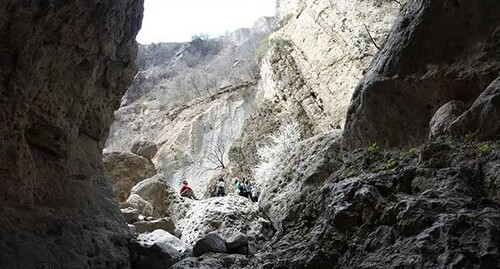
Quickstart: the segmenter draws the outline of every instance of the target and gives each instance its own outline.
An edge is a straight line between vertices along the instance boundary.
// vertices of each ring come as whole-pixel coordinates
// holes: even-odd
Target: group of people
[[[251,184],[248,180],[240,182],[237,178],[235,182],[236,193],[241,196],[248,198],[253,202],[257,202],[260,195],[260,190],[257,185]],[[189,186],[187,181],[184,179],[180,191],[180,195],[183,197],[189,198],[194,200],[198,200],[194,193],[193,189]],[[215,187],[215,197],[221,197],[226,195],[226,188],[225,183],[223,178],[219,178]]]
[[[236,191],[239,195],[248,198],[253,202],[258,202],[258,199],[260,195],[260,190],[258,186],[254,184],[251,184],[248,180],[240,182],[237,178],[235,184]]]

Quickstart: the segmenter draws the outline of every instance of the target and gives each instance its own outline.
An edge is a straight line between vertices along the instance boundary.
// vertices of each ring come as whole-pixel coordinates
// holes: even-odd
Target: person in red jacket
[[[180,190],[180,195],[183,197],[192,198],[190,199],[197,200],[196,195],[195,197],[193,189],[189,186],[187,181],[185,180],[184,180]]]

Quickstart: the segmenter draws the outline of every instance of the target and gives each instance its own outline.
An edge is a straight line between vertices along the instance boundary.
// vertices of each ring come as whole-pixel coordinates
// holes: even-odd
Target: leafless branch
[[[369,37],[371,41],[374,45],[376,48],[380,50],[380,48],[375,41],[370,32],[367,26],[365,24],[364,26]]]

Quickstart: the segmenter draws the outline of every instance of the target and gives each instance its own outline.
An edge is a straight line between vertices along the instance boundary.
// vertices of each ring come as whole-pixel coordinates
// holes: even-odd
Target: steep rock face
[[[210,180],[214,178],[221,169],[227,168],[229,148],[235,138],[240,136],[243,123],[252,111],[256,89],[255,84],[259,70],[254,57],[254,52],[261,39],[269,32],[273,18],[262,18],[251,29],[242,29],[217,39],[205,39],[195,38],[192,42],[179,44],[158,44],[141,47],[139,58],[141,70],[133,86],[129,88],[120,108],[116,113],[116,120],[112,127],[105,151],[122,151],[129,148],[136,140],[147,140],[157,144],[158,151],[153,160],[159,172],[165,176],[172,187],[177,188],[184,179],[188,180],[198,196],[203,196]]]
[[[329,1],[295,0],[291,1],[279,0],[278,4],[277,17],[277,29],[268,38],[268,50],[262,59],[261,78],[256,99],[256,110],[246,122],[242,136],[234,143],[230,153],[233,174],[239,177],[253,178],[252,171],[259,161],[257,151],[259,146],[267,143],[268,139],[285,121],[295,121],[299,123],[302,140],[317,134],[343,128],[348,105],[355,87],[377,51],[377,46],[382,46],[401,7],[396,1]]]
[[[470,0],[457,2],[449,1],[418,0],[409,2],[397,22],[386,44],[374,60],[367,74],[356,90],[349,111],[344,135],[345,147],[350,148],[365,147],[369,144],[377,142],[379,146],[390,147],[422,143],[428,136],[430,118],[439,107],[450,100],[457,100],[470,103],[497,77],[500,70],[500,17],[497,12],[500,8],[500,2],[492,0],[486,1],[476,1]]]
[[[293,102],[298,102],[305,111],[314,127],[316,133],[323,131],[343,128],[345,116],[352,93],[363,73],[377,51],[377,47],[382,45],[400,8],[400,4],[395,1],[337,1],[321,0],[283,1],[279,0],[278,5],[278,28],[269,38],[270,45],[276,48],[270,51],[271,56],[263,64],[263,70],[269,68],[270,74],[263,74],[262,99],[266,99],[284,103]]]
[[[105,175],[101,159],[101,154],[107,132],[120,98],[133,79],[136,69],[134,62],[136,55],[135,36],[140,27],[142,16],[142,1],[50,1],[23,2],[7,0],[0,3],[0,122],[0,136],[2,140],[0,148],[0,206],[2,211],[0,221],[0,268],[30,268],[39,267],[62,268],[109,268],[126,267],[129,263],[126,244],[127,228],[117,206],[113,201],[111,188]]]

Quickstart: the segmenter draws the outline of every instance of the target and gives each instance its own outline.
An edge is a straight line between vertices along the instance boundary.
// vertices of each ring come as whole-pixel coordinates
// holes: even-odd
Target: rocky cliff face
[[[243,123],[253,110],[259,68],[255,59],[255,51],[261,39],[269,33],[273,19],[269,18],[261,18],[252,29],[242,29],[216,39],[207,39],[195,38],[190,43],[176,44],[156,44],[140,47],[139,60],[141,69],[134,84],[130,87],[123,99],[121,108],[114,114],[116,118],[110,133],[105,151],[128,151],[136,140],[147,140],[158,144],[158,152],[153,159],[159,174],[163,174],[169,184],[175,188],[179,187],[183,179],[187,179],[196,190],[198,195],[203,196],[210,180],[229,165],[228,152],[233,140],[241,135]]]
[[[109,127],[113,120],[113,111],[118,107],[120,98],[133,79],[136,71],[135,59],[137,50],[135,36],[141,25],[142,13],[142,1],[123,1],[113,2],[91,1],[33,1],[29,3],[9,0],[0,2],[0,115],[0,134],[2,141],[0,148],[0,206],[1,210],[0,227],[0,268],[125,268],[129,263],[127,244],[127,228],[117,207],[113,202],[111,189],[104,174],[101,153]]]
[[[348,122],[344,136],[346,147],[351,148],[365,147],[369,144],[375,142],[384,147],[392,147],[423,143],[428,136],[430,119],[439,107],[448,101],[456,100],[471,104],[480,93],[497,77],[500,70],[499,56],[500,50],[500,19],[498,12],[500,3],[496,1],[463,1],[459,2],[445,1],[412,1],[407,5],[395,26],[386,44],[374,60],[365,77],[356,90],[348,115]],[[475,132],[477,128],[464,131]]]
[[[269,38],[270,47],[269,56],[263,63],[263,85],[261,89],[262,99],[283,103],[297,102],[304,110],[316,133],[343,127],[351,95],[379,47],[383,45],[394,20],[402,5],[394,1],[330,1],[326,0],[314,1],[304,0],[300,1],[277,1],[277,29]]]
[[[302,139],[343,128],[349,102],[355,88],[378,49],[382,46],[401,7],[404,2],[390,1],[303,1],[277,1],[277,28],[268,38],[268,50],[262,60],[261,75],[257,97],[256,111],[245,124],[243,134],[236,142],[231,150],[230,157],[233,162],[233,174],[239,177],[258,179],[255,174],[255,168],[261,162],[258,152],[259,148],[264,147],[271,142],[269,138],[275,134],[283,124],[296,122]]]

